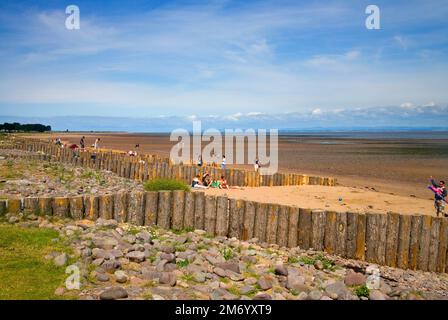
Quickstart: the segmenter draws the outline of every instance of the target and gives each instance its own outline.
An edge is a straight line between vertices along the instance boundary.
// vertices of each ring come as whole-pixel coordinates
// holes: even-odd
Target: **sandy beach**
[[[448,139],[414,138],[375,137],[367,139],[359,138],[308,135],[310,136],[279,136],[279,170],[313,175],[332,176],[338,179],[338,188],[312,187],[278,187],[267,190],[263,188],[227,191],[230,197],[236,196],[253,200],[296,205],[333,210],[351,210],[361,212],[373,211],[378,212],[394,211],[408,214],[415,213],[434,214],[433,195],[427,188],[429,176],[447,180],[448,170],[446,164],[448,160]],[[136,143],[140,144],[139,153],[154,153],[168,157],[171,147],[176,143],[169,141],[168,134],[89,133],[52,133],[37,135],[43,139],[53,139],[57,137],[68,143],[78,143],[81,136],[86,135],[87,145],[91,145],[96,137],[101,138],[101,147],[125,151],[133,150]],[[209,190],[210,193],[222,191]],[[253,168],[247,164],[246,168]],[[342,201],[337,200],[341,197]]]

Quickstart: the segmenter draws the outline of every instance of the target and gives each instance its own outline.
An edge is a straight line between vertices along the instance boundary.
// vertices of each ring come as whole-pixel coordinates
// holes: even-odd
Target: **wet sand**
[[[387,136],[370,138],[333,137],[329,135],[305,135],[301,136],[279,136],[279,166],[281,171],[291,171],[305,174],[337,177],[339,185],[389,194],[401,195],[411,199],[415,197],[426,200],[432,199],[433,195],[426,187],[428,183],[428,179],[431,175],[438,179],[448,180],[448,136],[442,139],[406,138],[396,138]],[[60,137],[65,141],[71,143],[79,143],[80,136],[85,135],[87,139],[87,145],[91,145],[96,137],[101,138],[101,147],[126,151],[133,150],[136,143],[140,144],[140,153],[156,153],[168,157],[172,146],[177,142],[169,142],[169,136],[165,134],[94,133],[53,133],[38,135],[45,139]]]

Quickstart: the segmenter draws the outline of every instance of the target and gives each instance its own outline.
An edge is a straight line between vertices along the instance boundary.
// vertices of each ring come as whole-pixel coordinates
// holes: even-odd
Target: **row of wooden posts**
[[[16,139],[13,144],[2,146],[5,148],[12,148],[39,153],[33,156],[43,160],[52,160],[99,170],[108,170],[113,172],[122,177],[143,181],[159,178],[177,179],[189,184],[194,176],[202,174],[207,170],[213,178],[219,179],[222,174],[226,177],[228,184],[235,186],[246,186],[250,187],[269,186],[312,185],[319,185],[334,186],[336,182],[335,178],[310,176],[292,173],[278,173],[271,175],[261,175],[257,172],[243,169],[231,168],[223,170],[220,168],[210,166],[200,167],[189,164],[172,164],[169,159],[154,155],[146,155],[130,156],[126,153],[109,151],[93,151],[87,150],[76,155],[73,150],[38,140],[22,139],[24,140]]]
[[[167,229],[201,229],[214,236],[235,237],[242,240],[257,238],[262,242],[273,243],[286,247],[299,246],[303,249],[313,249],[341,256],[399,268],[439,272],[448,272],[447,254],[448,232],[448,219],[424,215],[403,215],[395,213],[382,214],[370,213],[365,214],[304,209],[298,207],[231,199],[224,196],[206,195],[202,192],[167,191],[157,192],[122,192],[100,196],[94,195],[70,197],[9,199],[0,201],[0,215],[7,212],[16,213],[22,211],[26,214],[50,215],[78,219],[115,219],[120,222],[127,222],[139,225],[155,225]]]

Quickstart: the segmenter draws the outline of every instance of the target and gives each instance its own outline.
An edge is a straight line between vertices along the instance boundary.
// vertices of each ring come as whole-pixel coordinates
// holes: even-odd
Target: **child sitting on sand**
[[[222,189],[230,189],[224,176],[221,176],[220,184],[219,188]]]
[[[220,188],[220,181],[212,178],[210,184],[208,185],[212,188]]]

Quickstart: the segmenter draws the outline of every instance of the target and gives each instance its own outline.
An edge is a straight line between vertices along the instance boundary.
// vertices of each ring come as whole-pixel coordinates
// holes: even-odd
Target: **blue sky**
[[[443,1],[245,1],[64,1],[48,0],[44,1],[1,1],[0,6],[0,120],[78,116],[122,117],[146,119],[184,119],[217,117],[245,127],[262,116],[271,115],[282,118],[286,127],[294,126],[293,118],[311,119],[320,125],[331,125],[331,120],[338,113],[338,124],[344,123],[348,126],[357,119],[352,116],[362,114],[364,120],[383,125],[415,125],[415,118],[436,126],[448,126],[448,1]],[[364,11],[368,4],[377,4],[381,11],[381,30],[366,30],[364,23],[367,16]],[[70,4],[79,5],[81,16],[81,30],[65,29],[65,7]],[[410,113],[409,121],[395,119]]]

